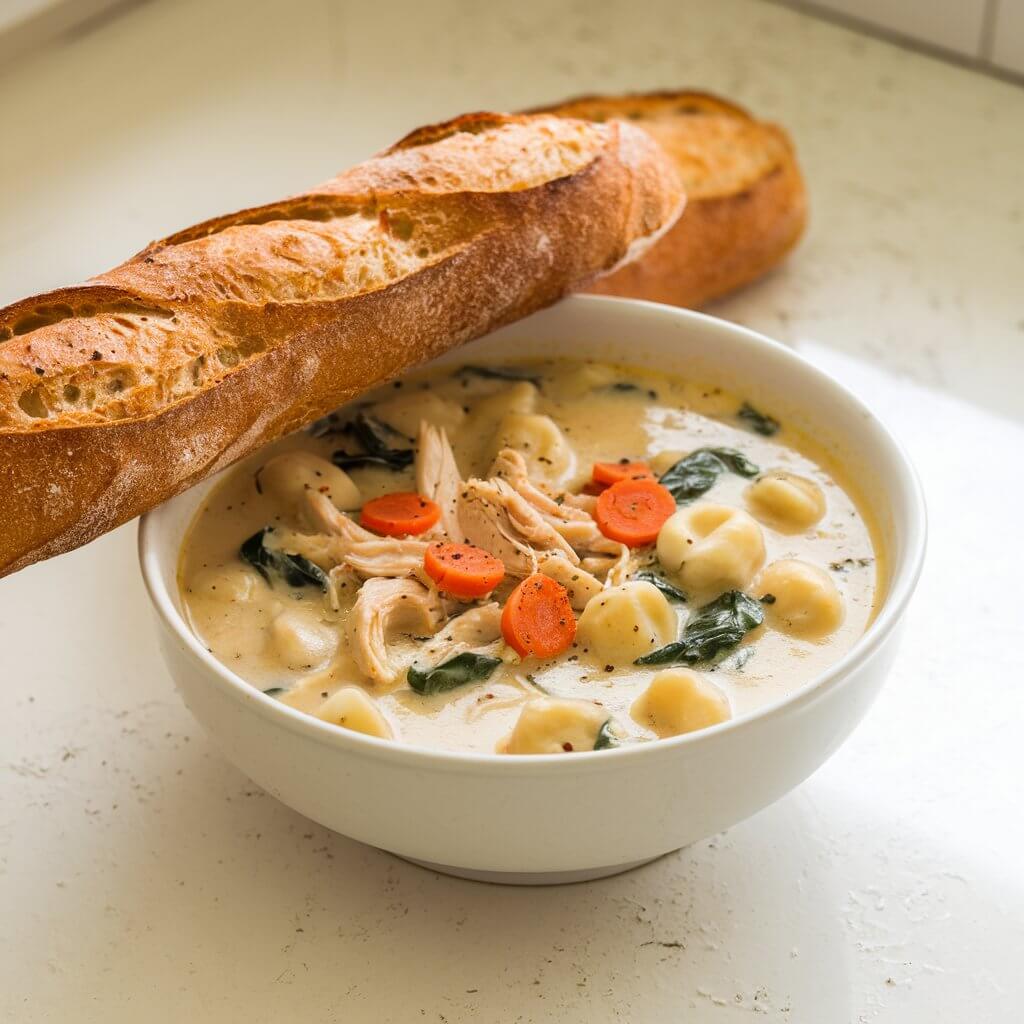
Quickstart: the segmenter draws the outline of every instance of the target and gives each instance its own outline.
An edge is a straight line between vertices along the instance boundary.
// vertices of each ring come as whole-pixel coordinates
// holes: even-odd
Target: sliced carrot
[[[441,512],[440,507],[432,501],[418,494],[410,492],[393,492],[367,502],[361,510],[360,521],[364,527],[387,536],[395,536],[420,534],[428,530],[438,522]]]
[[[599,528],[604,535],[632,547],[640,546],[654,542],[663,524],[676,510],[676,502],[672,495],[665,487],[651,479],[627,479],[612,485],[599,496],[595,516]]]
[[[592,479],[596,484],[611,485],[625,479],[654,479],[653,471],[647,463],[641,461],[633,462],[626,460],[621,460],[617,462],[595,462],[592,469]]]
[[[551,578],[538,573],[522,581],[513,591],[504,607],[501,620],[502,634],[507,644],[523,657],[551,658],[569,648],[576,634],[576,623],[567,589]]]
[[[503,563],[497,558],[483,549],[470,544],[454,543],[438,543],[427,548],[424,558],[424,570],[436,584],[440,591],[458,598],[479,598],[491,592],[502,581],[505,571]]]
[[[590,496],[598,496],[606,490],[608,485],[599,483],[591,479],[582,485],[581,493]]]

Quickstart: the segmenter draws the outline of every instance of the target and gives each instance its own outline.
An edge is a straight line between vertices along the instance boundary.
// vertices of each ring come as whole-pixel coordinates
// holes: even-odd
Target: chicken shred
[[[317,492],[309,492],[307,499],[312,518],[328,538],[325,548],[336,565],[343,565],[364,578],[383,577],[422,577],[424,555],[430,542],[418,539],[381,537],[365,529],[349,517],[340,512],[326,496]]]
[[[498,656],[504,644],[501,629],[501,606],[496,602],[490,602],[469,609],[451,620],[443,630],[436,634],[432,641],[424,648],[422,657],[417,659],[417,663],[435,665],[443,663],[460,654],[468,652]]]
[[[441,516],[438,531],[452,541],[462,540],[458,511],[458,499],[461,486],[461,475],[450,443],[445,430],[424,420],[420,424],[415,468],[417,492],[438,504],[441,510]]]
[[[469,542],[489,551],[503,562],[508,573],[514,576],[525,577],[536,571],[538,553],[559,552],[575,565],[579,560],[573,548],[548,521],[506,481],[496,477],[488,480],[472,479],[464,484],[459,495],[459,521],[462,532]]]
[[[445,622],[445,613],[437,594],[414,579],[370,578],[362,585],[347,624],[353,657],[361,671],[370,679],[378,692],[387,692],[397,686],[403,666],[397,663],[389,651],[389,639],[398,632],[432,636]]]

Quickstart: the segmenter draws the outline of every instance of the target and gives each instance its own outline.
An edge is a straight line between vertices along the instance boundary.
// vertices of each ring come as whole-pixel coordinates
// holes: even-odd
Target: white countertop
[[[1021,1020],[1020,955],[1024,947],[1024,750],[1020,604],[1024,354],[1024,91],[763,3],[569,4],[553,14],[531,0],[484,18],[485,5],[338,6],[319,0],[149,3],[0,70],[0,302],[89,275],[184,223],[314,183],[419,124],[470,108],[512,108],[585,91],[693,84],[723,92],[790,126],[800,148],[813,198],[811,235],[785,269],[714,311],[796,344],[863,394],[905,440],[923,476],[933,518],[930,557],[896,668],[879,702],[846,746],[797,792],[727,833],[616,879],[550,890],[497,888],[440,877],[313,826],[260,791],[220,758],[183,709],[159,661],[135,561],[133,526],[0,583],[0,1018],[20,1022],[324,1021],[739,1022],[754,1014],[791,1024],[957,1024]]]

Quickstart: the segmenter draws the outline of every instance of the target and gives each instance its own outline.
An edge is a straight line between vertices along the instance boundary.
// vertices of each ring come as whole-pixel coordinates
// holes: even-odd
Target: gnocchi
[[[823,491],[814,481],[782,470],[775,470],[764,474],[746,488],[745,497],[748,508],[756,518],[782,532],[793,533],[809,529],[822,519],[827,508]]]
[[[322,666],[334,652],[338,644],[338,634],[326,625],[315,620],[308,612],[295,609],[284,609],[274,616],[270,623],[269,631],[272,647],[277,658],[284,667],[295,670],[303,669],[310,670]]]
[[[293,451],[272,457],[257,472],[255,477],[257,490],[274,498],[286,512],[289,518],[300,523],[306,523],[305,498],[311,492],[324,493],[339,510],[350,510],[359,508],[362,502],[359,490],[348,474],[321,456],[305,451]]]
[[[594,749],[601,728],[610,718],[604,709],[584,700],[540,698],[530,701],[523,707],[515,726],[504,745],[504,752],[511,754],[533,754],[566,753]]]
[[[844,603],[836,585],[824,570],[797,559],[782,559],[767,566],[756,582],[755,591],[765,603],[768,621],[774,628],[799,637],[820,639],[835,632],[842,623],[844,615]]]
[[[654,370],[551,359],[525,364],[429,369],[366,395],[322,421],[316,431],[294,435],[251,457],[209,492],[183,545],[179,576],[183,607],[202,642],[226,666],[292,708],[341,727],[416,747],[520,755],[608,750],[698,730],[749,712],[810,682],[853,646],[870,621],[886,561],[858,504],[843,487],[843,469],[788,422],[774,435],[757,434],[738,413],[747,397]],[[607,515],[615,464],[630,464],[647,484],[614,510],[628,525],[655,510],[657,521],[627,546]],[[704,449],[718,462],[687,459]]]
[[[677,616],[663,594],[649,582],[632,581],[601,592],[590,599],[580,616],[577,633],[578,645],[602,662],[617,665],[629,665],[641,656],[674,640],[678,630]]]
[[[513,413],[502,418],[496,433],[494,454],[504,448],[512,448],[520,452],[526,462],[532,476],[551,482],[561,482],[574,474],[576,461],[572,450],[561,431],[551,418],[545,415]]]
[[[202,595],[206,599],[216,604],[244,603],[252,599],[260,582],[254,572],[241,566],[236,565],[206,569],[197,574],[191,583],[190,592],[196,595]]]
[[[685,668],[673,668],[659,672],[651,681],[648,687],[632,705],[630,711],[632,718],[661,737],[670,737],[705,728],[727,720],[730,716],[729,702],[723,693],[706,678]]]
[[[441,397],[429,390],[419,390],[404,393],[373,406],[372,411],[374,417],[409,438],[415,438],[418,434],[420,423],[426,421],[451,433],[458,429],[465,417],[465,412],[459,403]]]
[[[664,569],[678,578],[684,587],[703,593],[745,588],[765,561],[765,545],[761,528],[748,514],[732,506],[707,502],[699,502],[675,513],[662,527],[657,540],[657,556]]]
[[[316,717],[340,727],[368,735],[386,739],[395,738],[392,728],[374,700],[367,693],[355,686],[345,686],[338,690],[324,701],[316,711]]]

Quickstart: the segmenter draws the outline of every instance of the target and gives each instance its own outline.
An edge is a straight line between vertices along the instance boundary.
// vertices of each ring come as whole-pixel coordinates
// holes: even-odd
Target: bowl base
[[[622,864],[577,870],[546,872],[510,872],[479,870],[439,864],[394,854],[401,859],[426,869],[443,874],[473,881],[504,885],[539,886],[570,884],[595,880],[623,873],[653,862],[668,854],[662,854]]]

